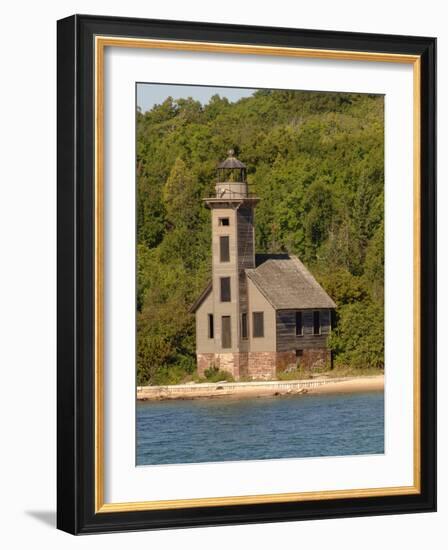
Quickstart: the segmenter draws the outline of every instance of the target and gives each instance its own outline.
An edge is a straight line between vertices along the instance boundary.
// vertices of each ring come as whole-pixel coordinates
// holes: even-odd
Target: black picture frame
[[[57,156],[58,200],[58,272],[57,313],[58,317],[57,428],[58,445],[57,468],[57,528],[73,534],[299,520],[436,511],[436,144],[436,38],[371,34],[174,21],[151,20],[83,15],[75,15],[57,22],[58,151]],[[234,505],[95,513],[95,429],[94,326],[95,304],[94,288],[95,266],[94,228],[95,220],[94,195],[94,39],[96,35],[285,47],[417,55],[421,61],[421,226],[421,256],[420,323],[422,367],[420,371],[421,403],[421,489],[419,494]]]

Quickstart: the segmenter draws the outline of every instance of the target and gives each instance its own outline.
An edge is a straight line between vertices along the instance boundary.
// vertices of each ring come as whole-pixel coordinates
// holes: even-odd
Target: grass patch
[[[384,374],[384,369],[372,367],[361,368],[357,368],[341,366],[342,367],[336,367],[332,369],[312,370],[301,368],[292,369],[285,372],[277,373],[277,380],[283,381],[309,379],[321,377],[328,378],[372,376]]]
[[[325,372],[325,376],[332,378],[343,377],[347,377],[372,376],[384,374],[384,369],[375,367],[358,368],[342,366],[339,366]]]
[[[296,380],[309,379],[314,378],[310,370],[306,370],[301,368],[297,368],[287,371],[278,373],[276,378],[281,381]]]
[[[204,371],[205,380],[208,382],[214,382],[212,383],[224,381],[229,382],[235,382],[233,377],[230,373],[221,370],[217,367],[213,366]]]

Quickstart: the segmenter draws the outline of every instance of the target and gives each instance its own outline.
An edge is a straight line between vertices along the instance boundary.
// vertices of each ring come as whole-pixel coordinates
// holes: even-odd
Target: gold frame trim
[[[421,398],[420,375],[421,363],[420,336],[420,287],[421,247],[420,243],[421,195],[420,157],[421,153],[420,129],[421,119],[421,57],[416,55],[409,55],[333,50],[263,46],[206,42],[125,38],[106,36],[96,36],[94,45],[95,61],[95,296],[95,393],[95,469],[95,492],[94,503],[95,513],[102,513],[250,504],[309,501],[384,496],[421,494],[421,433],[420,416]],[[414,419],[414,478],[412,486],[374,488],[237,496],[172,500],[111,503],[104,502],[104,327],[104,131],[104,51],[106,47],[141,48],[218,53],[231,53],[247,55],[261,55],[359,61],[413,64],[413,181],[413,239],[414,263],[413,268],[414,358],[414,390],[413,395]]]

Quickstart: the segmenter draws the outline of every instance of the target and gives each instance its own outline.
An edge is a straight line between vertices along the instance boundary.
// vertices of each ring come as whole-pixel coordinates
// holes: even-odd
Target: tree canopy
[[[146,113],[137,111],[137,383],[178,383],[195,371],[195,321],[188,309],[211,276],[211,239],[210,214],[200,199],[213,193],[217,164],[231,147],[247,167],[251,191],[261,198],[256,210],[256,253],[286,252],[298,255],[337,303],[337,323],[330,339],[336,365],[357,368],[382,367],[384,363],[383,313],[384,285],[384,106],[383,96],[361,94],[261,90],[234,103],[216,95],[204,106],[191,98],[175,99],[170,97]]]

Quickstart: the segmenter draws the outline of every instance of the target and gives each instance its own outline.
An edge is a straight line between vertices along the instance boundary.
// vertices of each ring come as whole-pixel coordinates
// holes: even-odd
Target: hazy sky
[[[161,104],[166,98],[170,96],[174,99],[186,98],[191,97],[195,100],[200,101],[203,105],[208,103],[210,99],[213,95],[218,94],[222,97],[226,97],[229,101],[233,102],[245,97],[252,95],[256,90],[247,88],[237,88],[223,87],[161,84],[155,84],[137,83],[137,104],[143,112],[149,110],[156,104]]]

